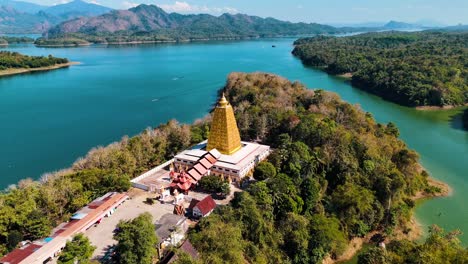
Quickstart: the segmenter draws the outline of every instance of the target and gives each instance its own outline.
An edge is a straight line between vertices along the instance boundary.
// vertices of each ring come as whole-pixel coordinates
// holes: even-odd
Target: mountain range
[[[247,37],[317,34],[322,33],[337,33],[339,30],[331,26],[317,24],[315,23],[294,23],[282,21],[272,18],[263,18],[241,14],[224,14],[220,16],[215,16],[206,14],[192,15],[183,15],[176,13],[167,13],[162,9],[154,5],[147,5],[143,4],[128,10],[115,10],[109,13],[94,17],[83,17],[68,21],[60,24],[49,31],[49,36],[55,36],[69,33],[102,34],[121,32],[134,33],[151,32],[166,35],[175,35],[205,38],[224,37],[236,37],[240,36]]]
[[[79,0],[75,0],[71,2],[48,7],[27,2],[8,0],[0,0],[0,33],[42,33],[61,22],[80,17],[97,16],[111,11],[113,9]]]

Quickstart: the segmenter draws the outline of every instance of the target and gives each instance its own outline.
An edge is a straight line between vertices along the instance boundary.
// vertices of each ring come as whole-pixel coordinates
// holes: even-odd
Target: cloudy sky
[[[394,20],[412,22],[423,20],[437,21],[446,24],[468,24],[468,0],[177,0],[85,0],[118,9],[126,9],[142,3],[155,4],[170,12],[187,13],[208,13],[216,15],[227,12],[232,13],[243,13],[265,17],[273,17],[290,21],[330,23],[355,23]],[[22,0],[47,5],[51,5],[68,1],[70,0]]]

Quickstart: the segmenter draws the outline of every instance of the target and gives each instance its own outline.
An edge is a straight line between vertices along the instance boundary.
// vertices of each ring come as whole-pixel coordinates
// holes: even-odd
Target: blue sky
[[[163,7],[166,11],[182,13],[208,13],[217,15],[224,12],[237,13],[243,13],[265,17],[274,17],[280,19],[297,22],[342,23],[355,23],[396,20],[400,21],[411,22],[422,20],[432,20],[447,24],[468,24],[468,0],[341,0],[216,0],[98,0],[85,0],[118,9],[126,9],[141,3],[154,4]],[[23,0],[46,5],[51,5],[71,0]]]

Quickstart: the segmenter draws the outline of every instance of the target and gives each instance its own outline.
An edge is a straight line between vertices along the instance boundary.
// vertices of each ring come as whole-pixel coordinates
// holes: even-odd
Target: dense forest
[[[9,44],[28,43],[33,43],[34,41],[34,39],[27,37],[14,37],[4,36],[0,36],[0,46],[5,46]]]
[[[362,89],[378,95],[388,100],[407,106],[429,106],[462,105],[468,103],[468,31],[455,33],[429,32],[396,32],[370,33],[346,37],[321,37],[299,39],[295,43],[293,54],[300,58],[304,64],[324,69],[327,73],[334,74],[352,73],[352,84]]]
[[[50,39],[40,38],[35,41],[34,44],[38,46],[65,46],[63,47],[72,46],[84,46],[92,44],[84,39],[72,37],[67,36],[66,38],[56,38]]]
[[[42,56],[31,56],[23,55],[17,52],[0,51],[0,70],[14,69],[21,68],[37,68],[51,66],[58,64],[68,63],[68,59],[62,58],[57,58],[50,55],[46,57]]]
[[[276,76],[262,73],[248,74],[235,73],[230,75],[225,91],[234,108],[242,138],[270,144],[275,150],[267,161],[261,164],[255,174],[262,181],[247,183],[246,191],[237,194],[230,205],[223,207],[200,223],[189,235],[192,242],[201,253],[203,263],[318,263],[326,256],[335,257],[341,255],[350,238],[363,236],[375,229],[391,238],[397,228],[409,233],[406,224],[409,220],[414,202],[410,197],[419,192],[433,193],[439,190],[428,185],[426,172],[419,167],[417,154],[398,139],[399,132],[393,123],[377,124],[370,114],[340,100],[336,94],[319,90],[314,91]],[[47,236],[55,225],[70,218],[71,214],[94,199],[110,191],[124,191],[130,189],[130,179],[169,159],[182,150],[208,137],[210,118],[206,117],[189,126],[173,121],[151,128],[134,137],[125,137],[119,142],[93,149],[84,157],[79,159],[68,169],[44,175],[39,181],[24,180],[0,193],[0,252],[4,254],[16,247],[19,241]]]
[[[396,241],[392,241],[385,249],[378,247],[372,247],[362,253],[358,256],[358,264],[424,264],[463,263],[467,263],[468,259],[468,249],[464,249],[461,245],[457,237],[460,233],[459,231],[454,231],[446,233],[440,228],[436,226],[429,227],[429,235],[424,243],[417,243],[406,240]]]
[[[417,154],[398,139],[399,131],[392,122],[385,125],[376,123],[370,114],[340,100],[336,94],[318,90],[309,90],[299,83],[293,83],[277,76],[261,73],[249,74],[235,73],[230,75],[224,91],[234,109],[243,140],[256,140],[270,145],[274,150],[268,161],[258,166],[254,174],[260,180],[249,185],[245,192],[237,193],[229,206],[221,207],[209,217],[202,220],[190,234],[190,239],[200,252],[204,263],[320,263],[327,255],[336,258],[342,254],[350,239],[363,236],[376,229],[390,240],[397,230],[410,231],[407,226],[415,204],[412,198],[419,191],[436,192],[427,183],[427,173],[420,168]]]

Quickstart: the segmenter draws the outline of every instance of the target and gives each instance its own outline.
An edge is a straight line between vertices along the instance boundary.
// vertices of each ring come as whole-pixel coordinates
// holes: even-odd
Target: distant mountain
[[[38,12],[47,8],[46,6],[38,5],[33,3],[20,1],[8,0],[0,0],[0,6],[9,7],[14,9],[19,10],[23,13],[28,13],[35,14]]]
[[[393,21],[393,20],[382,26],[386,29],[390,29],[394,30],[403,29],[422,28],[423,26],[415,24],[405,23],[406,22]]]
[[[20,12],[13,8],[8,6],[0,6],[0,33],[31,33],[44,32],[55,24],[59,22],[56,18],[52,17],[41,11],[36,14],[32,14],[28,13]]]
[[[42,33],[61,22],[76,18],[100,15],[111,11],[112,9],[98,5],[85,2],[80,0],[76,0],[72,2],[49,7],[41,6],[25,2],[9,0],[0,0],[0,33]]]
[[[48,14],[62,18],[66,20],[84,16],[88,17],[91,16],[98,16],[109,12],[113,9],[95,4],[85,2],[81,0],[75,0],[65,4],[56,5],[45,9],[43,11]]]
[[[183,15],[175,13],[168,14],[160,8],[154,5],[147,5],[143,4],[128,10],[118,10],[95,17],[84,17],[68,21],[60,24],[49,31],[49,37],[57,37],[72,33],[79,33],[87,35],[112,35],[117,32],[119,37],[123,35],[127,36],[131,35],[138,36],[149,36],[170,40],[208,39],[229,38],[275,36],[298,35],[305,35],[340,32],[340,30],[331,26],[317,24],[295,23],[281,21],[273,18],[263,18],[241,14],[224,14],[218,17],[206,14],[194,15]]]

